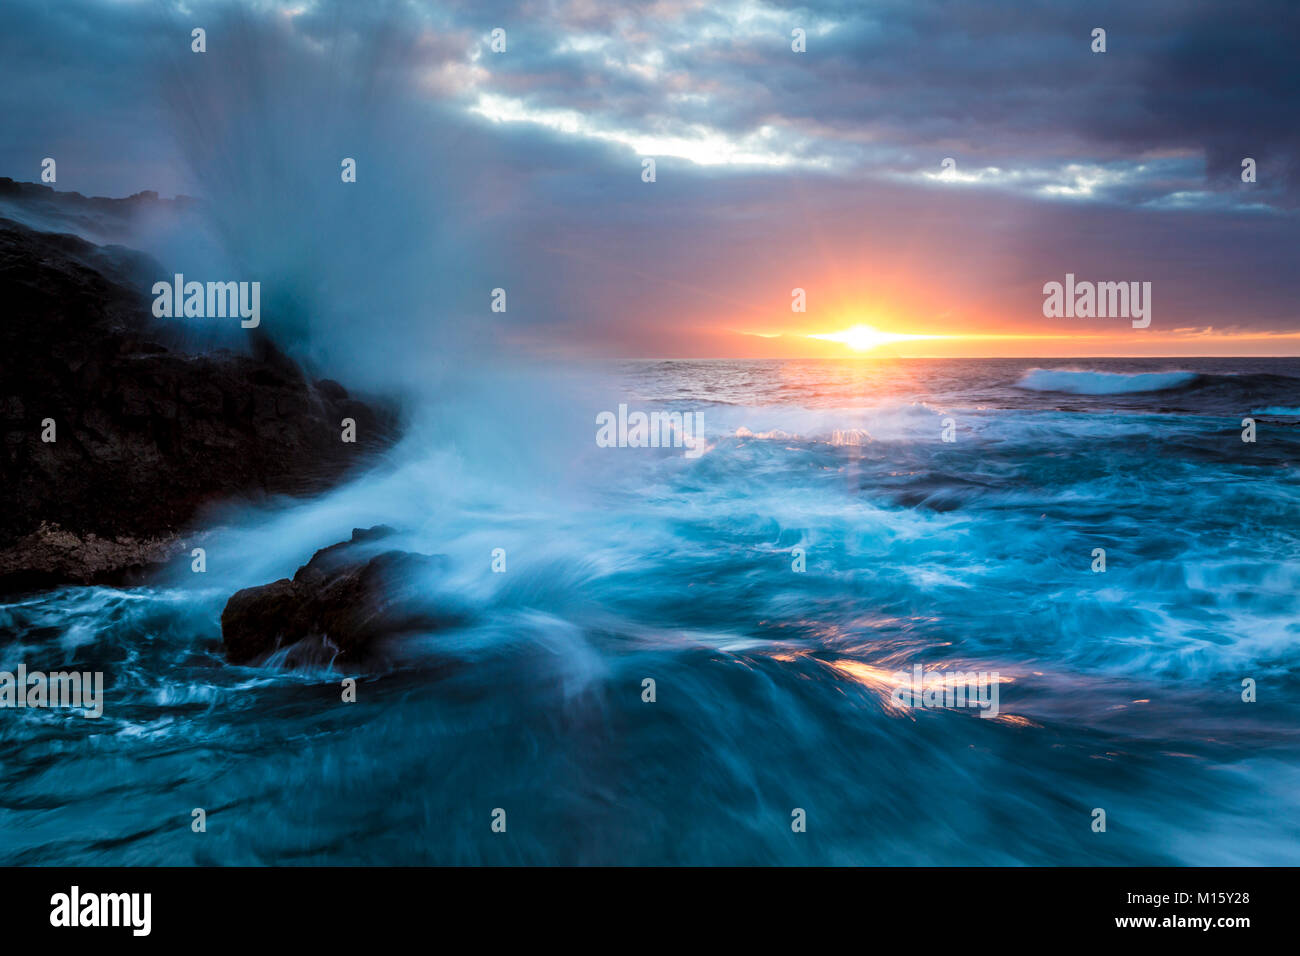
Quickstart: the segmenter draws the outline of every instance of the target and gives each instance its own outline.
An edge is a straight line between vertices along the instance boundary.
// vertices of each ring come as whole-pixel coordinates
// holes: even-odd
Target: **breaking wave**
[[[1300,740],[1293,712],[1300,578],[1295,542],[1300,434],[1285,425],[1243,444],[1235,416],[1216,421],[1204,407],[1263,408],[1294,392],[1294,362],[1270,378],[1249,362],[1214,369],[1184,394],[1195,413],[1175,415],[1145,399],[1045,398],[1013,387],[1026,368],[995,360],[961,365],[801,366],[687,363],[641,367],[633,379],[500,380],[431,404],[373,472],[314,501],[230,505],[207,525],[208,571],[195,576],[187,564],[139,589],[66,588],[0,606],[0,665],[105,671],[105,716],[94,722],[52,711],[8,713],[0,724],[0,862],[15,864],[522,864],[1295,864],[1300,862]],[[464,605],[465,625],[418,636],[405,663],[362,678],[356,703],[339,706],[339,674],[229,666],[221,656],[220,611],[234,589],[291,574],[318,549],[376,522],[399,528],[398,547],[448,556],[446,578],[432,584]],[[622,400],[680,403],[685,393],[703,414],[710,447],[697,461],[669,449],[597,448],[593,414]],[[888,696],[893,673],[914,667],[998,672],[1003,716],[988,721],[951,709],[899,709]],[[1100,841],[1088,826],[1092,807],[1122,806],[1125,823]],[[826,832],[822,840],[790,839],[790,812],[800,806]],[[190,839],[186,813],[202,805],[215,823],[204,841]],[[490,833],[487,811],[509,808],[511,840]],[[510,556],[507,573],[492,573],[488,558],[498,546]],[[1259,702],[1242,703],[1242,678],[1260,682]],[[645,678],[657,681],[657,701],[641,698]]]
[[[1186,386],[1198,378],[1197,373],[1187,371],[1122,373],[1082,370],[1032,369],[1025,374],[1016,386],[1025,390],[1091,395],[1106,395],[1161,391]]]

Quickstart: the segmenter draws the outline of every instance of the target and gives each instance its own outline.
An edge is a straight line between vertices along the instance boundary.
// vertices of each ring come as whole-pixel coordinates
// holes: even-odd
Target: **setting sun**
[[[906,334],[883,332],[867,325],[858,324],[840,332],[808,335],[810,338],[841,343],[856,351],[866,351],[885,344],[901,341],[939,338],[942,336]]]

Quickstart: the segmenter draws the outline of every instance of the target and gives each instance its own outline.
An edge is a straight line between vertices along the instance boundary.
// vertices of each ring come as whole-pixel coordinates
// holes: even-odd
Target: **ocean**
[[[0,670],[103,672],[103,717],[56,709],[0,710],[0,862],[7,864],[498,864],[1197,865],[1300,864],[1300,556],[1300,359],[861,360],[833,361],[641,361],[552,368],[442,384],[413,401],[404,440],[347,485],[313,500],[230,501],[204,516],[205,573],[183,560],[136,588],[68,587],[0,604]],[[231,666],[221,656],[220,610],[233,590],[290,575],[318,549],[378,522],[396,527],[398,547],[449,556],[448,570],[426,587],[464,615],[462,626],[404,639],[392,662],[374,673]],[[696,458],[677,448],[598,447],[595,417],[619,406],[697,413],[706,445]],[[924,674],[996,673],[1000,712],[987,719],[972,707],[899,705],[895,680],[919,665]],[[357,678],[356,702],[342,702],[344,677]]]

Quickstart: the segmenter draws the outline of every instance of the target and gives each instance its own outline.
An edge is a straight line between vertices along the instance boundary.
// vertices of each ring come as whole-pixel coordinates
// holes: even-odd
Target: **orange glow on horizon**
[[[855,351],[868,351],[881,345],[905,341],[941,338],[945,336],[883,332],[869,325],[858,324],[839,332],[831,333],[811,334],[806,338],[840,343]]]
[[[1149,328],[1132,328],[1128,317],[1064,318],[1044,316],[1043,274],[1028,276],[1021,260],[995,243],[973,258],[949,261],[937,272],[929,227],[913,226],[907,242],[890,230],[857,229],[826,232],[780,270],[755,271],[752,262],[725,260],[717,265],[724,274],[716,283],[709,280],[704,264],[685,278],[664,275],[608,257],[551,249],[641,284],[645,291],[623,321],[585,334],[581,342],[559,341],[551,329],[511,328],[508,340],[542,353],[653,359],[834,359],[869,362],[893,359],[1068,359],[1107,358],[1300,357],[1300,308],[1291,303],[1272,304],[1256,315],[1214,298],[1166,298],[1159,292]],[[673,299],[672,309],[662,308],[652,295],[661,289]]]
[[[826,293],[826,301],[815,313],[793,319],[770,314],[748,326],[700,328],[710,342],[697,355],[722,358],[938,359],[1013,358],[1176,358],[1240,356],[1279,357],[1300,355],[1300,318],[1290,329],[1284,324],[1276,331],[1250,330],[1230,323],[1216,324],[1210,316],[1181,315],[1177,318],[1158,316],[1150,328],[1132,328],[1129,319],[1062,320],[1026,315],[1022,308],[1007,310],[987,298],[955,309],[931,287],[910,285],[897,273],[888,279],[878,279],[869,291],[850,279]]]
[[[1145,330],[1110,332],[1015,332],[937,331],[930,333],[898,333],[857,324],[837,332],[729,332],[725,352],[712,357],[761,358],[861,358],[870,360],[892,358],[985,358],[1228,357],[1234,356],[1283,357],[1300,355],[1300,332],[1244,333],[1172,330],[1164,333]]]

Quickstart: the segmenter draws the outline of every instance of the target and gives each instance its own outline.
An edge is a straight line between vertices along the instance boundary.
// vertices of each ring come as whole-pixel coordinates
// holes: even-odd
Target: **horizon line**
[[[961,356],[837,356],[803,355],[748,357],[744,356],[618,356],[590,357],[599,360],[622,361],[773,361],[808,360],[845,362],[878,361],[959,361],[994,359],[1030,361],[1133,360],[1148,360],[1152,361],[1200,359],[1253,359],[1257,360],[1300,359],[1300,353],[1280,355],[1201,354],[1193,355],[1107,355],[1043,356],[993,355]]]

